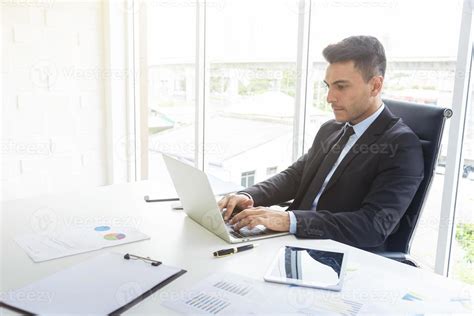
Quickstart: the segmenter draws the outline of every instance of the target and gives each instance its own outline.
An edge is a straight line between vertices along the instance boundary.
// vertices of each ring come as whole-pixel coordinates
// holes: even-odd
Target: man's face
[[[336,120],[340,122],[350,122],[355,125],[372,114],[374,106],[374,98],[378,93],[374,88],[374,77],[366,83],[361,72],[354,67],[354,61],[333,63],[329,65],[326,72],[325,82],[328,88],[327,101],[332,107]]]

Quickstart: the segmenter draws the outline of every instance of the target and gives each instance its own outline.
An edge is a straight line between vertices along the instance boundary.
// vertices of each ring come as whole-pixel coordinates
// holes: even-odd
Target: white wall
[[[104,85],[109,75],[104,69],[104,3],[100,1],[86,1],[33,0],[27,1],[2,1],[1,11],[2,15],[2,133],[1,142],[2,174],[1,179],[3,200],[20,198],[48,193],[74,190],[82,187],[103,185],[107,183],[106,121]]]

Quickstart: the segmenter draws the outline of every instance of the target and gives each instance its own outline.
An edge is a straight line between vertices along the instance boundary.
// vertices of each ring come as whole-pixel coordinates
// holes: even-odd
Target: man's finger
[[[236,223],[240,221],[244,218],[248,216],[255,215],[259,215],[263,213],[264,212],[263,210],[251,208],[252,209],[247,209],[242,211],[234,216],[231,220],[230,223],[232,224]]]
[[[262,217],[258,216],[251,216],[250,219],[249,224],[247,225],[249,229],[253,229],[254,228],[258,225],[263,223]]]
[[[252,218],[251,217],[247,217],[237,222],[234,226],[234,230],[238,230],[237,231],[244,227],[248,226],[250,223]]]
[[[218,206],[220,209],[221,210],[226,207],[226,205],[228,202],[228,197],[227,195],[225,196],[218,201]]]
[[[228,220],[230,216],[234,210],[234,209],[236,205],[237,201],[237,199],[233,196],[228,199],[228,200],[226,208],[227,208],[225,213],[224,216],[224,220]]]
[[[244,202],[244,206],[245,208],[249,208],[253,207],[253,201],[249,199],[250,200],[248,200]]]

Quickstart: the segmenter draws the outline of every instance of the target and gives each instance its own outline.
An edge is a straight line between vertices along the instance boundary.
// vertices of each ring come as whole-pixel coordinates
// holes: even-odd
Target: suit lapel
[[[304,171],[299,189],[296,195],[294,200],[289,209],[293,207],[299,206],[303,198],[307,193],[310,184],[323,160],[330,149],[336,142],[342,134],[342,128],[345,124],[340,124],[340,126],[333,132],[327,136],[326,135],[322,136],[320,140],[312,145],[317,147],[315,149],[315,153],[312,158],[308,161],[308,167]]]
[[[387,107],[385,107],[381,114],[357,141],[349,151],[341,162],[332,176],[325,189],[327,190],[336,183],[339,178],[350,163],[361,151],[359,150],[352,150],[355,148],[360,148],[360,145],[364,145],[369,146],[378,140],[385,131],[390,122],[397,118],[391,113]]]
[[[312,180],[324,158],[330,149],[336,142],[342,134],[342,123],[340,128],[335,132],[328,136],[327,139],[322,139],[319,143],[315,143],[314,146],[318,146],[316,153],[310,161],[309,160],[308,169],[304,173],[300,187],[306,191],[309,184]]]

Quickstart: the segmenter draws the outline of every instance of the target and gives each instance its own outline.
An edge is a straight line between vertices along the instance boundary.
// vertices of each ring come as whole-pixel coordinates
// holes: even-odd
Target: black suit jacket
[[[252,196],[255,205],[268,206],[295,199],[288,209],[293,211],[297,220],[296,237],[331,239],[372,251],[385,251],[384,243],[388,236],[394,231],[414,196],[423,177],[423,155],[420,141],[411,129],[385,108],[379,116],[369,127],[353,146],[336,169],[320,198],[316,210],[311,210],[312,203],[318,192],[309,186],[328,151],[341,135],[344,124],[331,120],[321,126],[309,151],[285,170],[269,179],[243,190]]]

